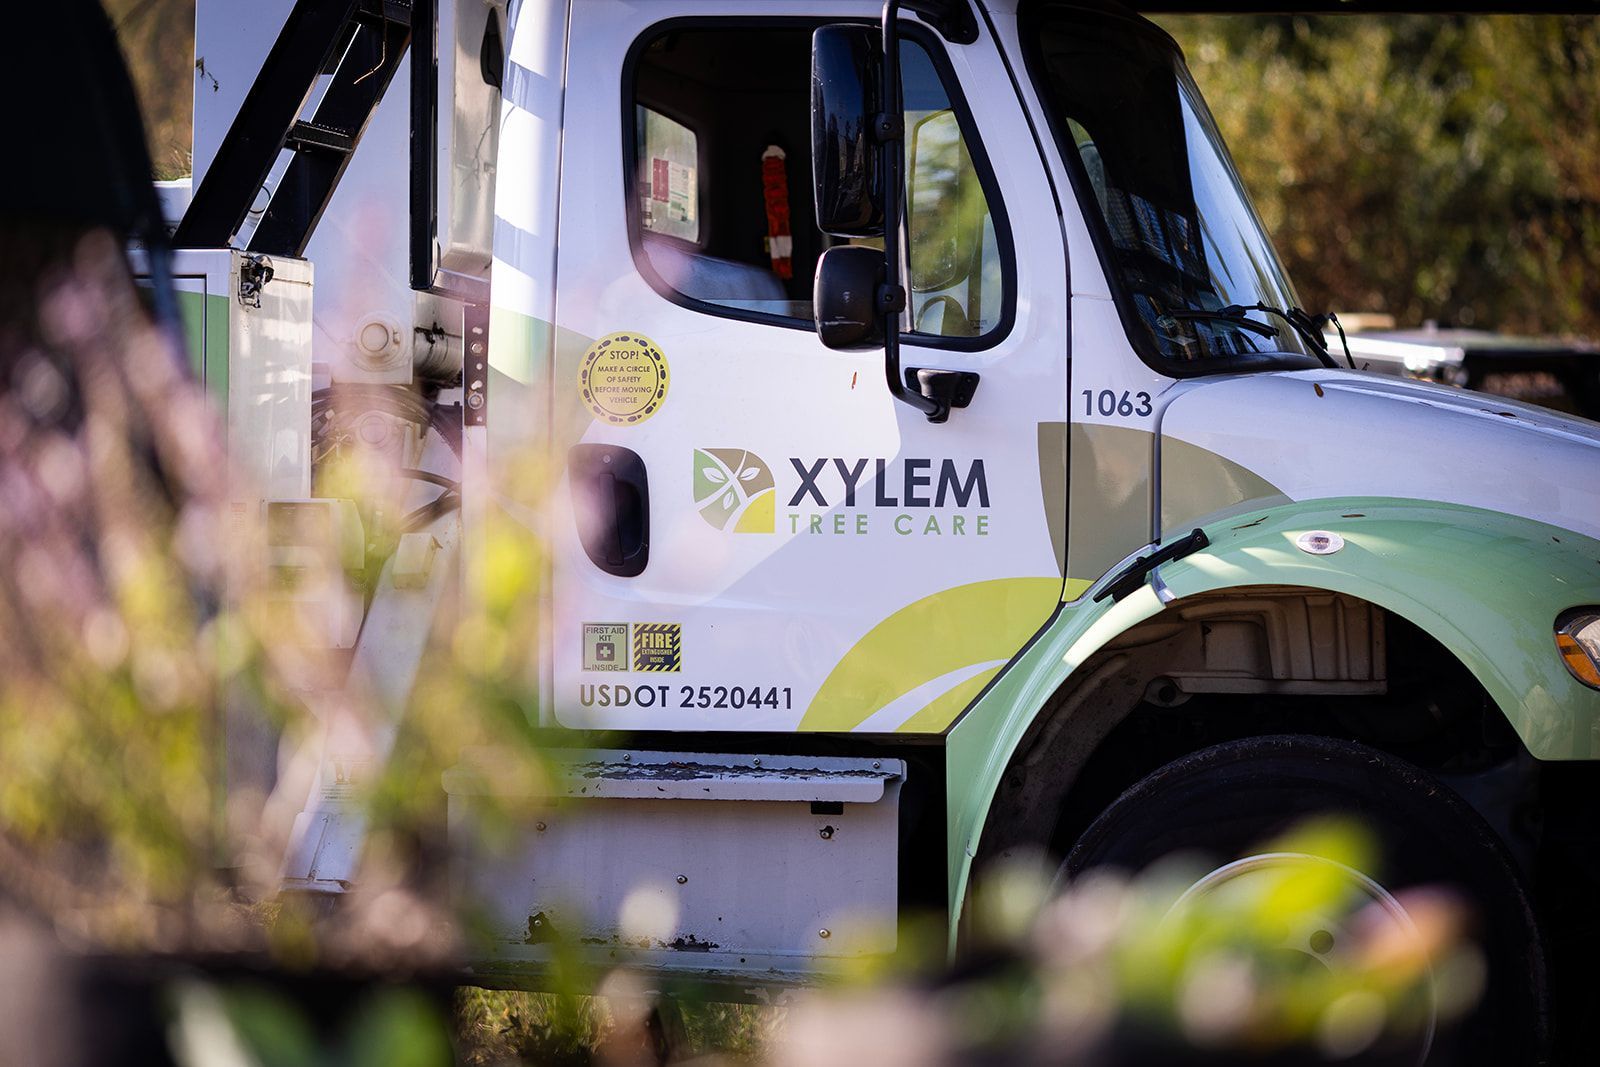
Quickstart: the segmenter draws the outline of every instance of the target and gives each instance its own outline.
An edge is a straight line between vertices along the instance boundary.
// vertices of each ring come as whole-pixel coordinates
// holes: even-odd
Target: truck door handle
[[[580,541],[589,559],[603,571],[621,577],[634,577],[645,571],[649,554],[649,495],[645,463],[637,453],[625,447],[602,444],[578,444],[569,451],[569,477]]]

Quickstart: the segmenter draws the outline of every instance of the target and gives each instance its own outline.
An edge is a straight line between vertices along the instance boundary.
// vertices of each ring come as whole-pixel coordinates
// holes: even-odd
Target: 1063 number
[[[1152,398],[1148,392],[1141,391],[1136,393],[1123,391],[1119,394],[1111,389],[1096,391],[1086,389],[1081,392],[1085,402],[1085,416],[1098,414],[1103,417],[1118,416],[1122,417],[1147,416],[1153,413]]]

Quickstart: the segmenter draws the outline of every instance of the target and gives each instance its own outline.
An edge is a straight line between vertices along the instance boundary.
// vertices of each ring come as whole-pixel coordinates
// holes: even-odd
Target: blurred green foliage
[[[0,392],[0,474],[6,487],[5,521],[0,523],[0,557],[8,561],[0,592],[0,888],[13,903],[52,915],[74,938],[112,944],[208,940],[213,918],[226,925],[233,905],[213,892],[222,818],[215,790],[216,713],[228,691],[250,692],[265,716],[276,716],[283,703],[260,645],[249,640],[244,620],[215,612],[228,571],[215,534],[223,518],[212,412],[204,395],[183,380],[161,339],[146,326],[116,243],[107,233],[83,238],[42,232],[19,235],[8,250],[0,290],[28,312],[0,316],[0,361],[18,387]]]
[[[41,320],[4,411],[10,496],[5,594],[0,600],[6,686],[0,697],[0,835],[6,891],[83,946],[232,947],[257,943],[232,927],[270,924],[269,946],[285,965],[315,961],[313,919],[290,906],[258,906],[215,874],[244,836],[263,843],[243,851],[271,857],[276,838],[218,807],[215,722],[221,705],[242,700],[293,733],[312,727],[287,694],[294,665],[273,662],[285,629],[269,610],[220,611],[228,570],[219,556],[222,493],[213,476],[217,429],[197,391],[154,373],[160,340],[127,330],[136,305],[105,237],[97,245],[40,250]],[[1600,78],[1600,27],[1565,19],[1171,19],[1309,307],[1389,311],[1403,322],[1427,318],[1521,330],[1600,331]],[[943,991],[925,1010],[964,1025],[961,1048],[1067,1031],[1091,1042],[1114,1032],[1116,1004],[1211,1045],[1365,1047],[1407,1017],[1430,960],[1455,960],[1457,933],[1445,908],[1397,947],[1368,938],[1336,968],[1285,967],[1276,950],[1301,913],[1351,913],[1344,882],[1317,867],[1286,870],[1172,915],[1178,880],[1081,887],[1052,906],[1042,927],[1031,922],[1040,887],[997,891],[993,928],[1018,965]],[[370,955],[423,956],[450,914],[422,904],[444,896],[438,775],[463,745],[497,742],[518,757],[517,774],[538,775],[526,717],[538,620],[531,584],[544,567],[538,548],[493,514],[473,555],[465,609],[434,647],[383,774],[368,784],[370,877],[337,926]],[[111,2],[151,124],[156,166],[166,172],[187,138],[190,0]],[[592,1003],[470,993],[457,1007],[463,1026],[544,1061],[596,1041]],[[444,1053],[411,1005],[397,999],[351,1021],[352,1042],[385,1062],[433,1062]],[[263,1062],[307,1062],[304,1037],[273,1001],[246,996],[216,1007]],[[1359,833],[1326,831],[1275,846],[1363,866]],[[758,1042],[752,1012],[718,1008],[703,1017],[705,1042]],[[1217,989],[1237,994],[1191,1015],[1230,1024],[1193,1033],[1183,1005]],[[509,836],[514,812],[478,831]],[[503,477],[540,483],[542,471],[511,469]],[[818,1029],[839,1034],[837,1003]],[[855,989],[843,996],[893,1020]]]
[[[1426,321],[1520,332],[1600,335],[1600,19],[1562,17],[1413,15],[1409,16],[1172,17],[1160,21],[1178,40],[1307,308],[1391,313],[1402,327]]]
[[[455,1026],[463,1066],[537,1064],[543,1067],[578,1067],[592,1063],[627,1061],[633,1045],[649,1037],[629,1032],[629,1025],[643,1020],[629,1020],[627,1006],[593,997],[466,988],[457,991]],[[715,1050],[724,1062],[758,1063],[766,1057],[780,1010],[765,1006],[684,999],[667,1004],[682,1049]]]
[[[412,988],[374,985],[329,1032],[318,1032],[303,1001],[268,985],[228,984],[192,980],[176,984],[171,992],[171,1041],[175,1060],[184,1067],[215,1067],[220,1064],[236,1064],[240,1067],[449,1067],[455,1060],[446,1022],[433,1000]]]
[[[1361,870],[1379,875],[1376,841],[1357,823],[1333,819],[1309,822],[1257,847],[1247,859],[1212,870],[1196,856],[1174,855],[1133,876],[1099,869],[1062,887],[1043,858],[1016,855],[983,873],[972,897],[967,960],[952,970],[939,964],[923,980],[865,975],[832,990],[800,994],[789,1014],[775,1060],[782,1067],[816,1067],[841,1062],[980,1063],[1074,1067],[1126,1064],[1355,1062],[1364,1064],[1421,1062],[1426,1048],[1474,1005],[1481,991],[1482,958],[1464,935],[1464,904],[1437,889],[1408,890],[1396,899]]]

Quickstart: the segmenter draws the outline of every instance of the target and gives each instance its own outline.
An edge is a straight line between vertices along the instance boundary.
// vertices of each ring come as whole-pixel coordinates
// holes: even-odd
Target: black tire
[[[1474,933],[1488,966],[1484,994],[1477,1008],[1434,1045],[1429,1064],[1491,1064],[1497,1067],[1548,1062],[1548,1000],[1545,958],[1534,912],[1510,856],[1490,826],[1458,796],[1421,769],[1373,748],[1323,737],[1294,735],[1250,738],[1206,748],[1165,765],[1132,786],[1100,814],[1074,845],[1061,869],[1064,880],[1101,866],[1136,872],[1172,853],[1197,851],[1220,864],[1237,858],[1310,816],[1331,813],[1356,817],[1376,834],[1381,852],[1380,882],[1391,891],[1426,885],[1454,887],[1477,912]]]

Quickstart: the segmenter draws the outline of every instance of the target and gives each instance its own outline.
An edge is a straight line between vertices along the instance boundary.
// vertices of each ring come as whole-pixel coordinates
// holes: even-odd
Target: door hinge
[[[489,304],[469,302],[463,305],[463,383],[464,401],[463,424],[468,427],[480,427],[487,425],[487,383],[488,379],[487,348],[489,337]]]

